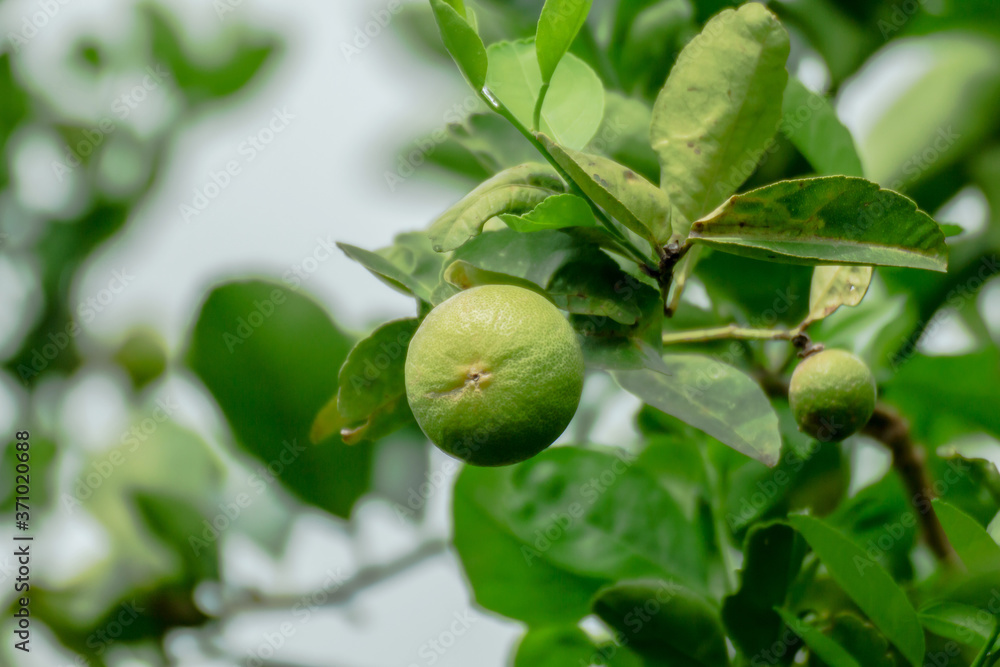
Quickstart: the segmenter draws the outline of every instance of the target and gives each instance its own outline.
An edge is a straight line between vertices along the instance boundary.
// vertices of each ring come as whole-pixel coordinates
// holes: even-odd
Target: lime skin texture
[[[474,466],[503,466],[526,460],[545,449],[561,435],[577,410],[583,388],[584,360],[575,332],[560,311],[542,295],[517,286],[486,285],[462,291],[435,307],[421,324],[410,343],[405,364],[405,383],[408,402],[421,429],[441,450]]]
[[[829,349],[808,356],[801,362],[793,373],[789,389],[789,398],[792,411],[801,431],[823,442],[837,442],[853,434],[866,424],[874,412],[876,400],[876,382],[868,366],[856,356],[843,350]]]

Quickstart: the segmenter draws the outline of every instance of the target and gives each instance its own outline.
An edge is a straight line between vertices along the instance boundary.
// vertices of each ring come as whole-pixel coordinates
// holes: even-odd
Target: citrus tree
[[[429,0],[442,42],[483,109],[455,126],[432,161],[482,182],[430,224],[375,252],[341,243],[341,250],[389,286],[415,299],[415,317],[386,323],[354,346],[339,372],[339,390],[317,417],[311,434],[317,443],[343,441],[351,452],[415,422],[438,447],[467,462],[453,488],[454,545],[478,606],[527,625],[515,665],[977,665],[996,664],[1000,605],[1000,479],[994,466],[958,445],[972,433],[998,433],[997,349],[978,313],[971,313],[978,350],[965,356],[927,357],[916,346],[942,308],[957,308],[996,271],[997,226],[972,243],[957,225],[941,224],[904,193],[914,179],[887,188],[892,173],[880,164],[878,181],[867,178],[853,141],[827,99],[790,74],[806,44],[827,56],[837,86],[870,44],[845,59],[823,37],[841,29],[790,3],[759,4],[626,2],[592,9],[590,0],[547,0],[535,24],[521,3],[483,3],[479,13],[461,0]],[[587,434],[600,402],[585,401],[564,443],[550,448],[578,406],[584,369],[588,375],[605,374],[643,404],[635,418],[641,442],[593,442]],[[874,443],[890,457],[893,469],[873,475],[867,452]],[[944,189],[914,195],[937,206]]]

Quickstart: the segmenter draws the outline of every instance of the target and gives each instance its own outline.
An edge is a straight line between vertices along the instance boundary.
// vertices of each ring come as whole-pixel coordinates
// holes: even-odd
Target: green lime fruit
[[[810,355],[800,363],[792,375],[789,391],[789,398],[792,411],[801,431],[821,441],[840,441],[856,432],[866,424],[874,412],[876,397],[876,386],[874,378],[868,366],[856,356],[843,350],[829,349]]]
[[[545,449],[563,432],[578,408],[583,386],[584,360],[575,333],[566,319],[544,296],[523,288],[503,285],[473,287],[444,301],[429,313],[410,342],[405,365],[405,383],[408,402],[418,423],[428,438],[444,451],[471,464],[482,466],[502,466],[526,460]]]

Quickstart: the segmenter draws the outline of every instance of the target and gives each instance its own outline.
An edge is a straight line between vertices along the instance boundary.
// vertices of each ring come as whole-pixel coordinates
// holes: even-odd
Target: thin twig
[[[445,552],[449,546],[449,541],[441,539],[435,539],[425,542],[408,554],[390,563],[362,568],[350,579],[326,591],[323,601],[313,606],[320,607],[338,606],[348,602],[363,590],[387,580],[428,559]],[[310,604],[315,597],[311,592],[304,595],[261,596],[256,594],[249,598],[229,603],[220,615],[225,616],[233,613],[281,609],[287,609],[303,604],[303,598]]]
[[[710,341],[735,339],[740,340],[792,340],[795,332],[784,330],[758,329],[739,327],[736,323],[721,327],[677,332],[663,333],[663,345],[706,342]]]

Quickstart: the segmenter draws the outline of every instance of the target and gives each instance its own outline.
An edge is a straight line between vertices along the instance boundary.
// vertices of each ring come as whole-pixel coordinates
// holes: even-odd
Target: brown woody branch
[[[908,497],[919,518],[924,536],[928,545],[940,561],[953,565],[957,563],[957,555],[948,539],[940,522],[930,503],[935,496],[926,468],[923,451],[912,441],[909,423],[897,412],[879,403],[863,432],[882,443],[890,450],[894,466],[906,487]]]

